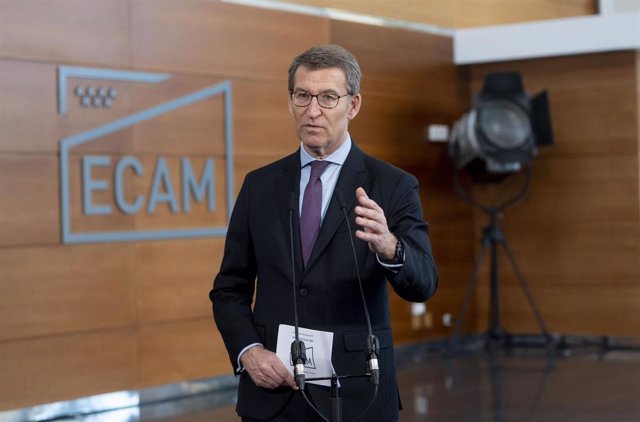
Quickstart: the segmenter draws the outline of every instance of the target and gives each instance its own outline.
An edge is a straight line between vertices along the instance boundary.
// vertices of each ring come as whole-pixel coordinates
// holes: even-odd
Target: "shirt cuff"
[[[394,269],[398,270],[402,268],[403,267],[403,263],[399,263],[395,264],[383,262],[381,258],[376,254],[376,257],[379,263],[384,267],[390,269]]]
[[[380,265],[396,274],[401,270],[404,264],[406,256],[406,251],[403,250],[401,262],[397,263],[391,263],[382,259],[376,253],[376,258]]]
[[[238,374],[244,371],[244,367],[241,363],[241,358],[245,352],[254,347],[259,346],[263,347],[264,346],[260,343],[252,343],[247,346],[241,350],[238,356],[237,361],[237,366],[236,373]]]

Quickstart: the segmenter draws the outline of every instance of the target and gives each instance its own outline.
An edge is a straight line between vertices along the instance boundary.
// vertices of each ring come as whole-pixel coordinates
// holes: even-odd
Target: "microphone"
[[[379,385],[380,372],[378,360],[379,346],[379,342],[377,337],[371,334],[367,338],[367,368],[371,374],[371,383],[375,385]]]
[[[291,357],[294,367],[294,379],[297,386],[304,391],[305,383],[305,372],[304,368],[306,361],[306,348],[304,342],[299,339],[299,328],[297,304],[296,279],[295,268],[294,242],[293,227],[293,217],[296,206],[295,192],[289,192],[289,218],[290,240],[290,247],[292,267],[292,282],[293,294],[294,316],[294,325],[295,339],[291,345]]]
[[[296,340],[293,341],[291,345],[291,352],[292,360],[294,364],[294,379],[297,386],[302,390],[304,389],[305,385],[305,372],[304,368],[306,361],[306,357],[305,346],[304,342],[298,339],[298,335],[296,333]]]
[[[359,268],[353,235],[346,209],[345,203],[339,191],[336,189],[334,192],[339,205],[343,212],[347,224],[352,252],[356,269],[356,273],[362,301],[363,305],[368,332],[367,343],[367,369],[370,374],[370,380],[373,385],[378,386],[379,384],[380,372],[378,360],[378,356],[380,348],[378,338],[373,333],[363,287],[360,275]]]

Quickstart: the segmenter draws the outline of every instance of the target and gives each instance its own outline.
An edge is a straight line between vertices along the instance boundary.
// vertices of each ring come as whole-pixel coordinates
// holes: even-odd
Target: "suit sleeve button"
[[[302,288],[299,290],[299,294],[304,297],[308,295],[308,290],[306,288]]]

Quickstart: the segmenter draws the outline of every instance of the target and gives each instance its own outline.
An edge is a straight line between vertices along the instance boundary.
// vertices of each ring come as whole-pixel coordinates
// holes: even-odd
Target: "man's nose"
[[[318,101],[318,97],[312,97],[311,101],[307,108],[307,112],[308,114],[316,116],[321,114],[321,108]]]

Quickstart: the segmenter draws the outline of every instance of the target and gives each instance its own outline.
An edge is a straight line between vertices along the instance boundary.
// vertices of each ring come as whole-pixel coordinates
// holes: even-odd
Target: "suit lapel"
[[[305,271],[312,266],[328,245],[344,218],[343,212],[336,199],[337,191],[345,203],[347,213],[352,209],[356,200],[355,191],[358,187],[363,186],[367,178],[367,174],[364,166],[363,155],[362,151],[352,143],[352,148],[343,165],[318,236],[314,246]]]

